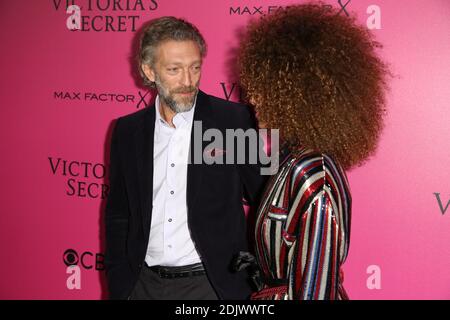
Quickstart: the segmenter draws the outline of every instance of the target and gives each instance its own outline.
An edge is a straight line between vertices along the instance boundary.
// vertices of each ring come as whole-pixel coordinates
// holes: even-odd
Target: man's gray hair
[[[139,51],[137,57],[138,69],[145,85],[155,89],[155,84],[147,78],[142,69],[142,64],[153,67],[155,62],[155,52],[157,47],[163,42],[169,40],[182,41],[191,40],[198,44],[202,58],[206,55],[207,47],[205,40],[197,28],[192,24],[185,20],[169,16],[153,19],[145,28],[142,32],[139,43]]]

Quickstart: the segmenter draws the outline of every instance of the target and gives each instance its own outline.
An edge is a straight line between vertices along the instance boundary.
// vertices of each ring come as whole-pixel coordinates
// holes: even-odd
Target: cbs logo
[[[74,249],[68,249],[64,252],[63,259],[66,266],[80,266],[85,269],[89,270],[94,268],[95,270],[100,271],[104,270],[104,255],[100,253],[93,254],[92,252],[86,251],[80,254]]]

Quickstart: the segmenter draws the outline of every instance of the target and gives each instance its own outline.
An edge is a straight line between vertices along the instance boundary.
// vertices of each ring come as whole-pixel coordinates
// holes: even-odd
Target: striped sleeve
[[[300,300],[330,300],[339,299],[339,285],[340,267],[346,257],[348,245],[348,232],[346,232],[346,220],[345,189],[338,184],[344,181],[339,175],[339,171],[326,166],[322,157],[322,169],[308,179],[315,179],[310,183],[305,180],[305,185],[309,185],[308,196],[304,201],[292,201],[293,204],[303,202],[302,208],[290,208],[299,213],[298,227],[296,231],[296,240],[292,248],[289,272],[289,286],[288,291],[289,299]],[[306,196],[303,191],[294,189],[293,198]]]

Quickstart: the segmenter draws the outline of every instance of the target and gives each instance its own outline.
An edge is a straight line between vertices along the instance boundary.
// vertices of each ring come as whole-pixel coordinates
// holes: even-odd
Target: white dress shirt
[[[153,204],[150,235],[145,262],[149,265],[180,266],[196,263],[201,261],[195,247],[188,228],[187,217],[186,189],[187,183],[187,166],[189,153],[192,123],[196,100],[191,110],[187,112],[177,113],[172,120],[175,128],[170,126],[161,116],[159,95],[155,102],[156,113],[154,139],[154,150],[153,163],[154,167],[153,178]]]

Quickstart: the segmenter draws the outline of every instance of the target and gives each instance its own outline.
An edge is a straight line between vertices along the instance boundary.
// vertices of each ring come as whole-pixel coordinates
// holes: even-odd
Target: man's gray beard
[[[184,104],[178,103],[173,99],[171,97],[167,97],[160,94],[160,97],[170,109],[176,113],[179,113],[186,112],[192,109],[193,105],[193,101],[188,104]]]
[[[157,89],[157,90],[161,100],[174,112],[177,113],[187,112],[193,108],[193,103],[195,99],[195,94],[194,96],[192,100],[192,101],[187,104],[184,104],[178,103],[173,99],[170,96],[166,95],[165,89],[162,87],[159,81],[155,82]]]

